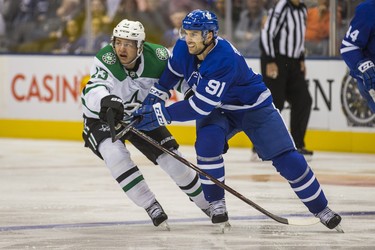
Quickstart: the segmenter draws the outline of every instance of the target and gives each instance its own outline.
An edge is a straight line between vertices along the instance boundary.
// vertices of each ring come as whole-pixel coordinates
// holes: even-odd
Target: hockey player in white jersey
[[[204,196],[199,178],[197,173],[172,157],[138,138],[130,132],[118,141],[112,143],[109,128],[106,122],[106,113],[109,107],[114,111],[116,124],[128,114],[132,113],[142,102],[155,82],[157,82],[167,64],[169,54],[166,48],[158,45],[145,42],[145,33],[143,25],[139,22],[123,19],[114,29],[111,43],[99,51],[96,55],[90,72],[91,78],[83,90],[81,97],[83,105],[84,127],[83,135],[85,146],[90,148],[95,154],[103,160],[114,178],[119,184],[128,197],[137,205],[145,209],[152,220],[153,224],[158,226],[166,221],[168,217],[156,199],[154,194],[149,188],[141,172],[132,160],[124,141],[128,140],[150,160],[161,167],[203,212],[207,214],[209,205]],[[179,146],[166,127],[159,127],[145,133],[165,147],[181,155],[177,150]],[[164,93],[168,99],[169,93]]]
[[[356,79],[358,88],[361,94],[366,100],[372,112],[375,113],[375,20],[374,16],[375,10],[375,0],[365,0],[356,7],[355,14],[343,39],[342,42],[340,51],[343,59],[349,68],[350,70],[350,75]]]
[[[182,79],[186,80],[191,89],[192,96],[166,107],[163,101],[151,105],[144,105],[133,114],[137,116],[143,116],[142,120],[137,127],[146,130],[169,124],[173,121],[181,121],[196,120],[196,138],[195,147],[197,155],[197,166],[224,184],[225,180],[224,160],[222,155],[225,151],[227,141],[235,134],[242,131],[251,139],[260,157],[264,160],[271,160],[276,169],[289,183],[293,190],[307,208],[329,229],[339,228],[341,217],[327,206],[328,202],[322,189],[313,171],[308,165],[304,157],[298,152],[278,110],[273,106],[271,93],[265,85],[260,74],[255,73],[248,66],[243,56],[227,41],[218,36],[218,21],[216,15],[210,11],[200,10],[194,10],[184,18],[181,31],[182,37],[175,45],[166,69],[158,82],[153,86],[161,91],[167,92]],[[200,176],[206,198],[210,203],[210,213],[212,222],[224,224],[228,221],[224,190],[215,184],[204,176]],[[150,104],[155,97],[154,92],[150,92],[143,103]]]

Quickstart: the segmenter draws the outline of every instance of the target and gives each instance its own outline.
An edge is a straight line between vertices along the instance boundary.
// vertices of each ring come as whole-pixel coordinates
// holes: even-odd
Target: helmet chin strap
[[[204,48],[197,54],[195,55],[197,56],[201,55],[211,44],[213,44],[215,39],[212,39],[210,43],[209,44],[205,44],[205,39],[203,42]]]
[[[201,55],[213,42],[214,41],[211,42],[208,44],[207,45],[203,43],[204,44],[204,48],[197,54],[195,55],[197,56]]]

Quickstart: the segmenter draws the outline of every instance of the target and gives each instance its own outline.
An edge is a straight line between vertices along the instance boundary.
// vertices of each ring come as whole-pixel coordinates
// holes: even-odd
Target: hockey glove
[[[112,109],[114,113],[115,124],[119,123],[119,121],[123,120],[124,114],[124,107],[122,99],[114,95],[109,95],[102,98],[101,103],[101,108],[99,113],[99,117],[102,121],[107,122],[107,118],[106,115],[108,108]]]
[[[139,124],[135,127],[140,130],[149,131],[153,130],[159,127],[160,126],[164,126],[171,123],[171,118],[168,112],[165,107],[164,103],[157,103],[153,105],[145,105],[140,108],[136,111],[133,114],[134,117],[142,116],[142,119]]]
[[[358,72],[360,76],[363,80],[365,87],[366,90],[369,91],[372,89],[375,90],[375,67],[374,62],[368,59],[364,59],[357,64],[357,68],[359,72]]]
[[[130,116],[128,117],[132,116],[133,113],[141,107],[141,104],[139,103],[126,103],[128,104],[124,104],[124,110],[125,116]]]
[[[155,83],[153,87],[150,89],[148,94],[143,102],[143,105],[152,105],[159,102],[163,102],[163,103],[170,98],[171,94],[170,94],[168,89],[165,88],[159,84]]]

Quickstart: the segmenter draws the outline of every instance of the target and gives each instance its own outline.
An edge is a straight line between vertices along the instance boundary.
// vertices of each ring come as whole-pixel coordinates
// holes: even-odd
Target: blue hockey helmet
[[[198,30],[202,31],[203,36],[205,37],[208,32],[212,31],[215,39],[217,37],[219,28],[218,21],[216,14],[207,10],[202,10],[198,9],[191,12],[183,19],[182,24],[182,28],[185,30]]]

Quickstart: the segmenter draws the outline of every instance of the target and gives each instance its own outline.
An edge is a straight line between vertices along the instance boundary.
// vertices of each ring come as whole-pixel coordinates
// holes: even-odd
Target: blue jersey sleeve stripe
[[[191,107],[194,111],[201,115],[204,115],[205,116],[211,113],[211,111],[207,112],[197,107],[198,106],[194,103],[193,98],[191,98],[188,100]]]
[[[350,47],[342,48],[341,47],[340,52],[341,54],[355,50],[359,50],[359,47],[355,46]]]
[[[216,106],[221,102],[217,101],[216,102],[202,95],[197,92],[196,91],[195,95],[198,99],[210,105],[215,107]]]
[[[260,94],[257,100],[254,104],[250,105],[239,105],[241,106],[235,105],[230,105],[226,104],[221,106],[222,109],[231,110],[241,110],[250,109],[255,107],[259,105],[268,99],[271,95],[271,93],[269,89],[267,89],[261,94]]]
[[[340,49],[340,53],[344,53],[355,50],[360,49],[359,47],[344,40],[342,42],[342,48]]]
[[[173,69],[170,63],[170,61],[168,61],[168,69],[174,74],[179,77],[183,77],[184,75],[179,73]]]

